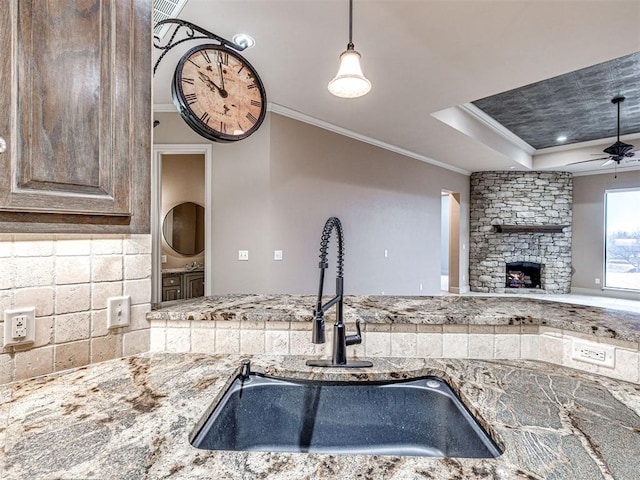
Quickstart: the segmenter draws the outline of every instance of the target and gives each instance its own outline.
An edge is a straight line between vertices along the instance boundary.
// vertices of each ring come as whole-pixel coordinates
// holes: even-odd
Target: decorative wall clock
[[[178,24],[166,47],[155,43],[156,47],[164,51],[157,60],[154,71],[168,50],[185,41],[203,38],[217,40],[219,44],[205,44],[194,47],[184,54],[176,67],[172,83],[172,93],[173,101],[184,121],[198,134],[208,139],[218,142],[233,142],[246,138],[259,129],[266,114],[266,93],[262,82],[254,67],[238,52],[246,48],[229,41],[188,22],[177,19],[169,19],[157,23],[156,26],[166,23]],[[173,41],[180,27],[187,29],[187,38]],[[195,32],[203,35],[198,37]]]

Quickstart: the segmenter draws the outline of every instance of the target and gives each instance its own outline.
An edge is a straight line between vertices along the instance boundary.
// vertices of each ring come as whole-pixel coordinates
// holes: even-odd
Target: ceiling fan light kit
[[[352,40],[352,13],[353,9],[352,0],[349,0],[349,41],[346,50],[340,54],[340,65],[337,75],[329,82],[328,87],[329,92],[336,96],[343,98],[356,98],[367,94],[371,88],[371,83],[363,74],[360,64],[360,53],[355,50]]]

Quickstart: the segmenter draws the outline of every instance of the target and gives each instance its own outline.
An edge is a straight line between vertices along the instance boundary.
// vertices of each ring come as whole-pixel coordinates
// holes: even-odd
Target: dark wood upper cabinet
[[[6,140],[7,148],[0,156],[0,232],[133,233],[150,233],[151,74],[152,48],[151,0],[0,0],[0,44],[5,49],[0,58],[0,136]]]

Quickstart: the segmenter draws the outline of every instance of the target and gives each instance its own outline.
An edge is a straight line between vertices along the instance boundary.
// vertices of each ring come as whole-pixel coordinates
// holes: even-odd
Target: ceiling
[[[607,90],[603,100],[604,91],[588,88],[587,81],[573,103],[590,105],[601,113],[589,116],[588,125],[600,140],[536,150],[474,107],[472,102],[640,52],[640,2],[636,0],[378,0],[354,0],[353,42],[362,55],[362,69],[374,86],[369,94],[357,99],[334,98],[325,87],[337,71],[339,54],[345,49],[348,38],[348,0],[188,0],[179,17],[229,39],[236,33],[249,33],[256,39],[256,46],[242,53],[262,75],[272,111],[339,132],[456,171],[563,169],[576,172],[601,171],[598,161],[565,167],[567,163],[587,159],[610,144],[616,115]],[[154,107],[157,112],[172,110],[170,81],[179,59],[196,42],[186,42],[167,53],[154,77]],[[638,109],[624,113],[628,105],[640,105],[640,81],[637,74],[627,83],[616,80],[615,69],[606,74],[620,85],[628,99],[622,104],[623,120],[636,125],[640,122]],[[538,95],[541,110],[563,111],[562,96]],[[557,128],[568,125],[568,121],[547,116],[543,124],[555,137]],[[640,138],[639,132],[621,138],[629,143]],[[570,91],[575,82],[564,84]],[[576,113],[571,118],[585,117]]]

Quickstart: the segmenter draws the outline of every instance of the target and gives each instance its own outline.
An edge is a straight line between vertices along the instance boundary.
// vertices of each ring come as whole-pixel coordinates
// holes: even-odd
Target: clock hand
[[[201,72],[198,72],[201,79],[213,92],[217,89],[220,94],[224,97],[222,89],[216,84],[205,74]]]
[[[218,67],[220,79],[220,82],[222,86],[222,90],[224,90],[224,79],[222,66],[219,62],[218,64]]]

